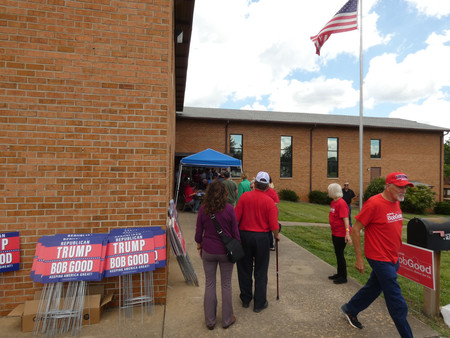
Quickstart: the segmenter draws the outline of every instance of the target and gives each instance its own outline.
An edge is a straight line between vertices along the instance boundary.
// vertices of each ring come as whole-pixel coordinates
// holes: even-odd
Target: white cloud
[[[412,120],[422,123],[438,126],[450,129],[450,102],[448,97],[445,97],[443,93],[440,92],[430,97],[420,104],[409,104],[397,109],[390,114],[390,117]]]
[[[193,29],[189,62],[185,104],[189,106],[206,106],[217,107],[229,100],[243,100],[247,98],[259,98],[279,91],[296,92],[299,85],[294,81],[285,81],[286,78],[295,72],[308,73],[320,71],[322,66],[342,53],[347,53],[355,56],[356,61],[359,56],[359,44],[358,31],[333,35],[322,50],[322,57],[315,56],[315,47],[309,38],[320,30],[341,7],[335,0],[325,0],[309,2],[307,7],[304,2],[295,0],[262,0],[255,2],[244,0],[196,0]],[[364,31],[368,38],[365,48],[388,41],[389,37],[381,37],[376,31],[377,14],[365,14]],[[329,112],[334,101],[332,97],[316,95],[319,101],[312,105],[306,103],[303,107],[318,107],[321,101],[325,103],[324,107],[315,109]],[[365,1],[364,13],[368,12],[378,0]],[[272,106],[282,106],[281,102],[276,101],[277,95],[273,95]],[[340,102],[340,106],[348,106]],[[297,109],[295,105],[290,110]]]
[[[419,12],[424,14],[428,16],[434,16],[438,18],[444,17],[450,14],[450,1],[446,0],[407,0],[409,3],[417,8]]]
[[[320,77],[311,80],[302,82],[297,80],[293,80],[288,83],[283,83],[270,94],[270,110],[283,111],[327,114],[338,108],[346,108],[355,106],[359,101],[359,91],[354,89],[351,81],[336,79],[328,79],[324,77]]]
[[[398,103],[415,102],[426,98],[440,90],[444,87],[450,86],[450,69],[447,65],[450,58],[450,47],[448,43],[450,40],[450,31],[446,31],[442,36],[434,33],[427,39],[427,47],[407,56],[402,60],[398,61],[398,56],[395,54],[384,54],[371,59],[368,72],[364,80],[364,84],[365,96],[372,98],[376,104],[390,102]]]
[[[193,32],[190,50],[185,105],[204,107],[220,107],[231,101],[242,101],[247,103],[243,109],[268,110],[315,113],[336,113],[340,109],[357,110],[359,99],[357,79],[341,75],[339,67],[350,75],[349,67],[358,67],[359,55],[359,31],[333,35],[322,48],[320,57],[316,56],[314,46],[310,39],[326,24],[345,2],[340,3],[335,0],[318,0],[309,2],[294,0],[261,0],[254,2],[247,0],[196,0]],[[437,20],[450,14],[450,0],[406,0],[421,13],[435,18],[429,21],[423,16],[424,30],[430,33],[425,48],[416,51],[412,48],[423,41],[417,41],[404,30],[395,31],[381,36],[378,9],[383,9],[381,0],[363,0],[363,26],[365,55],[379,50],[377,56],[363,61],[368,68],[364,81],[364,105],[370,114],[387,116],[391,109],[403,105],[390,115],[397,116],[439,126],[449,126],[450,84],[450,31],[434,30],[438,27],[450,27],[445,19]],[[389,44],[394,34],[403,34],[398,39],[408,45],[407,49]],[[350,55],[353,62],[340,65],[337,61],[342,54]],[[406,12],[409,22],[415,22],[417,11]],[[408,55],[400,57],[400,51],[414,50]]]

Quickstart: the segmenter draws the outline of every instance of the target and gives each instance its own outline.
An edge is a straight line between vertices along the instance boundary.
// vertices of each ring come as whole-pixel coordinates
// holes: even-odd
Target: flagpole
[[[362,0],[359,0],[360,28],[360,98],[359,113],[360,117],[359,132],[359,142],[360,162],[359,160],[360,173],[359,188],[360,186],[359,199],[359,207],[361,211],[363,200],[363,196],[364,198],[363,191],[363,39],[362,30],[363,26],[362,13]]]

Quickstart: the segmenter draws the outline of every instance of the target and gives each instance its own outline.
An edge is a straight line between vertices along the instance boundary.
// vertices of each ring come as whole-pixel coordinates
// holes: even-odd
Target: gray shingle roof
[[[317,114],[280,112],[230,109],[210,108],[184,107],[183,112],[177,112],[177,117],[184,118],[211,119],[224,120],[247,121],[252,121],[278,123],[288,123],[303,124],[324,125],[349,126],[357,127],[360,123],[360,116]],[[428,131],[450,131],[446,128],[420,123],[410,120],[395,118],[363,117],[363,123],[364,127],[373,127],[403,129],[412,129]]]

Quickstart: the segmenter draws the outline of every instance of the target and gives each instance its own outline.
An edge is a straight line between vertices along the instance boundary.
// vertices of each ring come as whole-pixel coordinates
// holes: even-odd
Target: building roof
[[[173,39],[175,48],[175,71],[176,103],[176,110],[183,110],[186,82],[188,65],[189,53],[191,38],[193,18],[195,0],[174,0],[174,35]],[[177,42],[177,38],[181,34],[181,42]]]
[[[216,120],[251,121],[277,123],[287,123],[317,125],[327,125],[342,126],[359,127],[360,121],[360,116],[317,114],[266,111],[244,110],[230,109],[210,108],[184,107],[183,112],[177,112],[177,118],[207,119]],[[411,129],[427,131],[438,131],[442,132],[450,130],[445,128],[417,122],[410,120],[395,118],[367,117],[363,117],[363,123],[364,127],[392,128],[397,129]]]

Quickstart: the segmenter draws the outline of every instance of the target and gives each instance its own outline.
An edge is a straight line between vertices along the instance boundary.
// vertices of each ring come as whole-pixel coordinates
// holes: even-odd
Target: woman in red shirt
[[[346,262],[344,254],[344,250],[348,242],[351,245],[349,218],[349,209],[347,204],[342,197],[343,195],[341,186],[337,183],[333,183],[328,186],[328,196],[333,199],[330,210],[329,217],[329,221],[332,233],[332,240],[337,261],[337,273],[328,277],[331,280],[336,284],[347,283],[347,273]]]

